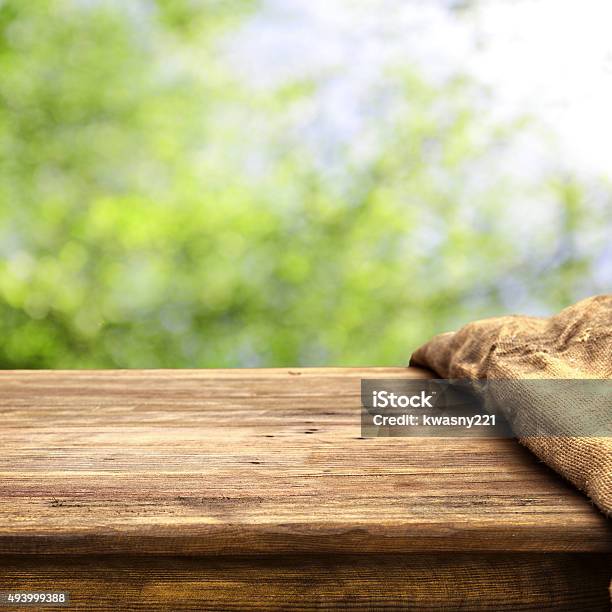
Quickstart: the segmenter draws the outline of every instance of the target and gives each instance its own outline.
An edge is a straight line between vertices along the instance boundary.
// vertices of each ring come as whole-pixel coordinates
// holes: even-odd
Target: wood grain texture
[[[442,551],[539,552],[612,552],[612,531],[608,522],[583,497],[512,440],[462,439],[360,438],[360,378],[428,377],[427,371],[406,368],[328,369],[129,371],[0,371],[1,446],[0,451],[0,554],[260,555],[265,554],[397,553]]]
[[[0,557],[2,589],[37,591],[65,591],[70,594],[70,610],[327,610],[331,609],[360,610],[476,611],[511,612],[526,611],[609,612],[608,584],[611,556],[598,554],[536,553],[499,554],[492,553],[414,554],[408,555],[375,555],[263,557],[255,562],[251,558],[137,557],[96,556],[80,557]],[[42,610],[63,610],[49,607]]]

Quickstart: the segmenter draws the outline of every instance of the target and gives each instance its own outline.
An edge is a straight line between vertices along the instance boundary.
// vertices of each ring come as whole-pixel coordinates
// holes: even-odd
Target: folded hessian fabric
[[[529,435],[531,431],[541,431],[543,422],[565,419],[580,431],[580,421],[606,428],[612,424],[612,397],[600,396],[582,401],[562,393],[544,395],[535,393],[525,380],[612,379],[612,295],[602,295],[586,299],[549,318],[522,316],[507,316],[483,320],[468,324],[458,331],[437,336],[414,352],[410,364],[429,368],[442,378],[468,380],[476,393],[489,405],[503,413],[515,428],[521,442],[552,468],[588,495],[606,515],[612,516],[612,436],[573,435],[571,431],[564,435]],[[492,379],[503,383],[487,384]]]

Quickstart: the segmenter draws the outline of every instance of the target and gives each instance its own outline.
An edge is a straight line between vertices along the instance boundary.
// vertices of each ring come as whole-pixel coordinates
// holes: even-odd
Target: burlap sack
[[[588,495],[606,515],[612,515],[612,438],[576,435],[547,436],[526,436],[531,430],[538,431],[543,423],[566,419],[574,424],[589,420],[606,427],[612,423],[612,400],[604,396],[591,404],[557,394],[549,397],[535,396],[523,381],[535,379],[612,379],[612,295],[603,295],[584,300],[548,319],[523,316],[509,316],[482,320],[467,325],[458,331],[439,335],[414,352],[410,364],[429,368],[442,378],[470,379],[474,390],[490,405],[499,408],[518,429],[520,441],[551,467]],[[485,384],[490,379],[503,380],[503,384]]]

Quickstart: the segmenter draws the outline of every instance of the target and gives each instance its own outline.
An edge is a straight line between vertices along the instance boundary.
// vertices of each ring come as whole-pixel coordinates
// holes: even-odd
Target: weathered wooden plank
[[[522,610],[582,612],[609,610],[608,590],[610,555],[518,553],[514,554],[466,553],[446,554],[414,554],[408,555],[376,555],[263,557],[254,561],[248,558],[132,557],[30,557],[26,556],[0,557],[0,570],[3,591],[64,591],[70,593],[70,610],[323,610],[335,609],[449,611],[456,610],[510,612]]]
[[[127,371],[0,372],[0,409],[2,420],[2,445],[0,449],[0,554],[88,554],[239,555],[305,553],[393,553],[433,551],[539,551],[612,552],[612,527],[585,499],[512,440],[462,439],[360,438],[360,378],[425,377],[425,371],[404,368],[330,369]]]

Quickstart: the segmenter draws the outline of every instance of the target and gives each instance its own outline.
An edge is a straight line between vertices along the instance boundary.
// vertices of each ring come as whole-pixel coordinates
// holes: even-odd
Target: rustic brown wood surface
[[[407,555],[374,555],[261,557],[256,560],[248,557],[90,557],[23,556],[0,558],[1,588],[30,591],[63,591],[70,593],[70,608],[80,610],[308,610],[394,610],[490,612],[544,611],[565,612],[610,612],[608,591],[610,556],[598,554],[536,553],[454,553],[416,553]]]
[[[612,552],[612,532],[609,522],[582,496],[512,440],[360,438],[360,378],[428,377],[427,371],[402,368],[356,369],[325,369],[142,371],[0,372],[1,445],[0,450],[0,554],[77,554],[246,555],[307,553],[395,553],[440,551],[541,552]]]

